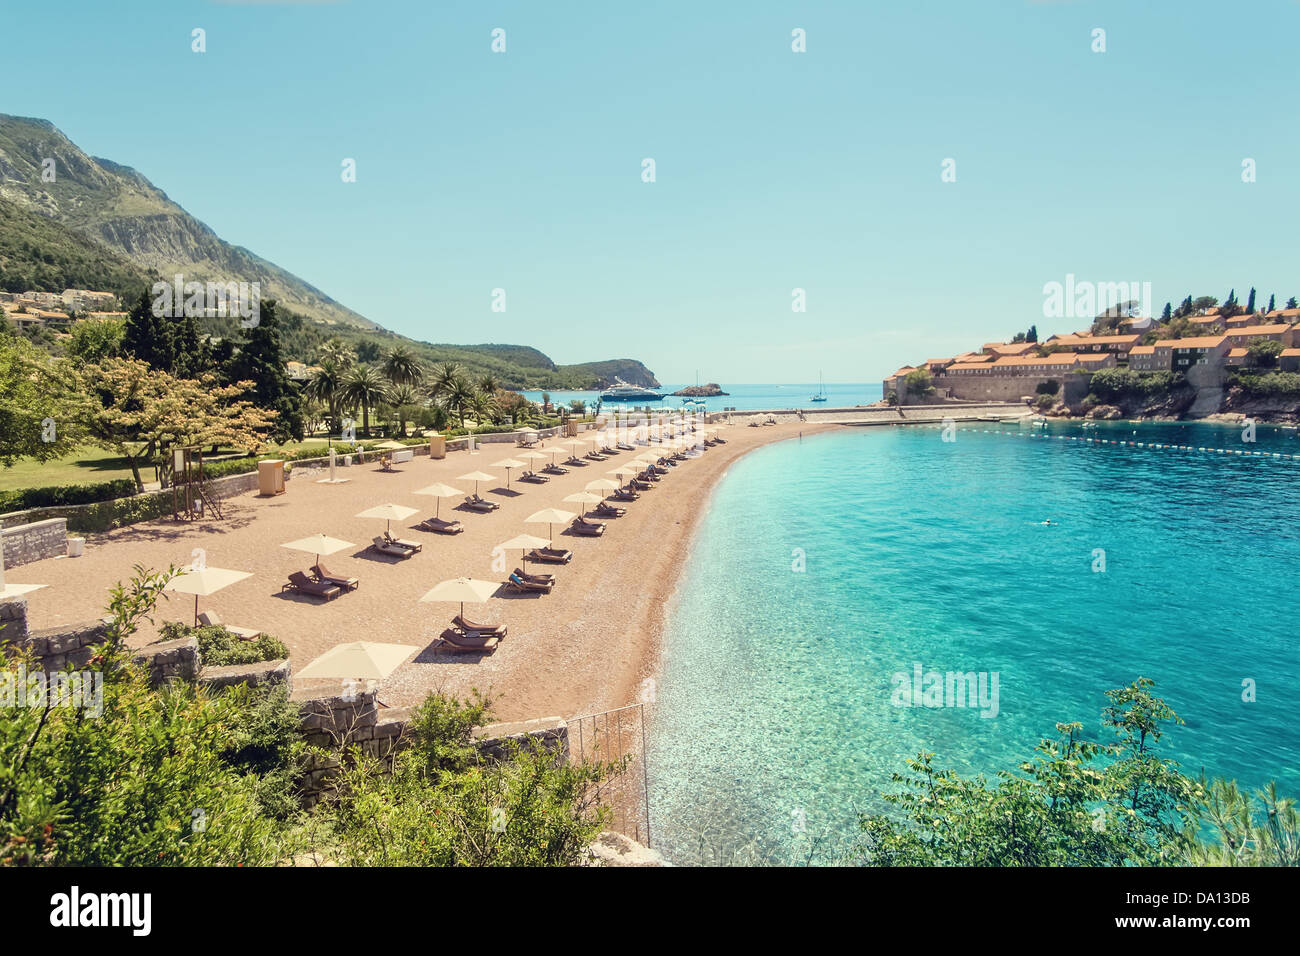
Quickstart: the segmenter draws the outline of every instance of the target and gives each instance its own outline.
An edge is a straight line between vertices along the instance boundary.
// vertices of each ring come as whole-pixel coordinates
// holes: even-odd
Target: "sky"
[[[86,152],[132,166],[222,237],[280,265],[387,328],[427,342],[532,344],[562,363],[622,357],[641,359],[666,383],[873,382],[904,364],[956,354],[1036,325],[1042,335],[1087,327],[1088,318],[1043,316],[1047,282],[1150,282],[1156,309],[1191,294],[1300,296],[1300,233],[1287,224],[1300,204],[1300,124],[1295,123],[1300,2],[980,2],[486,3],[144,0],[6,5],[0,72],[0,112],[49,119]],[[206,53],[192,52],[193,29],[205,30]],[[356,182],[343,182],[343,160],[356,160]],[[794,30],[804,30],[807,52],[792,51]],[[492,52],[495,29],[505,30],[505,53]],[[493,311],[494,289],[505,290],[505,312]],[[1254,160],[1255,182],[1243,182],[1243,161]],[[654,182],[643,181],[644,159],[654,159]],[[803,289],[806,311],[794,311],[794,289]]]

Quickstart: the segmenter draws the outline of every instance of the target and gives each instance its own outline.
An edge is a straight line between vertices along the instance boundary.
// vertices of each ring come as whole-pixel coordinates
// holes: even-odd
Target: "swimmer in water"
[[[1057,524],[1049,519],[1046,519],[1039,523],[1045,526],[1051,526]]]

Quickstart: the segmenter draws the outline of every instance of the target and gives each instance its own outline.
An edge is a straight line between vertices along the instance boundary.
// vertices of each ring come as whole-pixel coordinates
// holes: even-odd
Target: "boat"
[[[815,402],[825,402],[829,400],[824,391],[824,382],[819,372],[819,391],[817,394],[810,397],[810,401]]]
[[[603,401],[616,401],[646,399],[661,400],[662,396],[658,390],[648,387],[630,385],[615,376],[613,384],[599,393],[599,398]]]

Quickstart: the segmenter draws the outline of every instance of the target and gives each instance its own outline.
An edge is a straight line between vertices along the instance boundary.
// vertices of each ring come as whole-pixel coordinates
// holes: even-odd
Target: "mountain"
[[[338,303],[317,288],[243,248],[229,244],[171,200],[138,171],[108,160],[88,156],[48,121],[0,114],[0,198],[68,227],[73,232],[106,246],[148,273],[167,277],[179,272],[196,281],[233,279],[260,283],[262,298],[275,298],[281,305],[321,324],[369,329],[377,325]],[[54,159],[55,182],[42,182],[42,161]]]
[[[336,336],[351,346],[363,362],[377,362],[383,350],[399,344],[411,348],[426,366],[455,361],[474,377],[494,376],[507,388],[560,390],[601,388],[615,377],[636,385],[658,385],[652,372],[635,359],[620,359],[560,366],[534,347],[504,344],[462,345],[424,343],[394,333],[338,303],[317,288],[247,250],[226,242],[169,198],[138,171],[112,161],[86,155],[49,121],[0,114],[0,290],[13,291],[89,288],[118,292],[128,307],[135,296],[126,293],[181,272],[191,281],[224,280],[259,282],[263,299],[275,299],[284,322],[285,357],[312,365],[325,341]],[[55,181],[42,181],[42,162],[54,159]],[[213,322],[207,331],[222,338],[234,330]]]

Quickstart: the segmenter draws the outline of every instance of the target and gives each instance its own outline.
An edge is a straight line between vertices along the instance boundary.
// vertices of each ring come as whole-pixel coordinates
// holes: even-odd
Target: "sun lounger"
[[[616,455],[619,453],[614,449],[609,447],[609,446],[605,446],[600,449],[601,454],[607,457]]]
[[[568,469],[558,465],[551,464],[542,468],[541,471],[552,475],[563,475],[569,473]]]
[[[599,536],[603,534],[606,527],[603,523],[595,522],[588,522],[579,517],[574,519],[570,527],[573,532],[580,535],[589,536]]]
[[[586,453],[585,458],[595,461],[602,462],[607,460],[606,456],[593,450],[593,451]]]
[[[460,521],[447,521],[443,519],[430,517],[424,520],[417,527],[421,530],[444,534],[454,534],[463,532],[464,528]]]
[[[651,482],[639,478],[633,480],[629,483],[632,488],[638,491],[644,491],[651,490],[653,486]]]
[[[619,442],[616,446],[617,449],[625,451],[630,451],[635,450],[634,446],[621,442]]]
[[[240,627],[224,624],[215,612],[204,612],[199,614],[198,619],[201,625],[206,626],[220,627],[244,640],[256,640],[263,632],[253,629]]]
[[[605,502],[601,502],[594,508],[592,513],[602,517],[613,518],[622,517],[627,513],[625,508],[613,506]]]
[[[347,590],[355,590],[359,585],[359,579],[335,575],[322,565],[318,563],[311,570],[317,581],[338,586]]]
[[[417,552],[421,551],[423,546],[421,543],[393,537],[390,532],[385,531],[384,538],[388,543]]]
[[[556,579],[553,574],[539,574],[526,572],[520,568],[515,567],[513,574],[526,581],[538,584],[551,585],[555,583]]]
[[[380,553],[395,557],[408,558],[414,555],[415,551],[394,543],[387,541],[383,536],[378,536],[373,539],[370,548]]]
[[[726,440],[720,437],[712,439],[717,444],[725,444]]]
[[[473,636],[450,628],[443,631],[440,636],[442,643],[439,649],[454,653],[492,653],[498,645],[500,638],[493,636]]]
[[[570,458],[566,459],[564,463],[565,465],[586,467],[589,463],[580,459],[575,456],[571,456]]]
[[[547,476],[531,471],[525,471],[519,478],[520,481],[535,483],[544,483],[550,480]]]
[[[552,548],[536,548],[529,552],[527,556],[528,560],[545,563],[562,564],[568,563],[572,559],[573,553],[567,550]]]
[[[628,489],[618,489],[609,496],[613,499],[621,501],[634,501],[639,499],[639,494],[635,491]]]
[[[468,495],[464,502],[464,506],[478,511],[485,512],[498,509],[500,504],[482,498],[476,495]]]
[[[469,636],[505,638],[508,630],[506,625],[489,625],[477,624],[466,619],[459,614],[450,621],[453,627]]]
[[[517,576],[512,573],[504,585],[507,590],[524,593],[550,593],[553,587],[553,583],[549,584],[541,584],[528,581]]]
[[[299,571],[290,574],[288,583],[282,586],[281,591],[290,590],[316,597],[321,597],[327,600],[332,599],[342,593],[342,589],[336,585],[312,581],[305,572]]]

